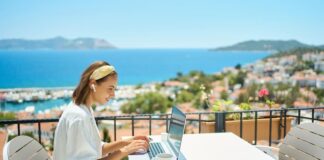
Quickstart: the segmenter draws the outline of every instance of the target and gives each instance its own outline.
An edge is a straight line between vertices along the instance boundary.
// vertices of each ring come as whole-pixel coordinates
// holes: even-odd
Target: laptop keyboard
[[[150,159],[151,159],[157,155],[157,154],[161,153],[165,153],[165,152],[161,144],[162,143],[156,142],[151,142],[149,148],[148,152]]]

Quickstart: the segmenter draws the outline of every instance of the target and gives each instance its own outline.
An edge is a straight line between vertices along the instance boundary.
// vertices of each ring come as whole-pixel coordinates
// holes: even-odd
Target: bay
[[[219,71],[225,67],[231,67],[237,64],[246,64],[254,62],[270,54],[269,52],[251,52],[209,51],[205,49],[116,49],[112,50],[82,51],[0,51],[0,89],[11,88],[49,87],[72,87],[77,84],[84,69],[94,61],[102,60],[106,61],[115,66],[119,75],[119,85],[133,85],[145,83],[163,81],[176,76],[178,72],[185,73],[194,70],[198,70],[207,73],[214,73]]]

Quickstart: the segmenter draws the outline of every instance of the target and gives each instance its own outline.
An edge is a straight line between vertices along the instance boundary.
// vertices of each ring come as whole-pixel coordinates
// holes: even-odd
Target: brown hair
[[[104,61],[97,61],[93,63],[83,72],[80,81],[78,85],[74,91],[72,96],[74,103],[78,105],[85,104],[86,102],[86,100],[90,93],[90,89],[89,85],[90,79],[91,74],[98,68],[105,65],[109,65],[110,67],[110,64]],[[104,77],[95,81],[97,82],[95,83],[99,84],[102,82],[103,82],[109,78],[107,77],[117,76],[117,72],[115,71],[113,71],[113,72]]]

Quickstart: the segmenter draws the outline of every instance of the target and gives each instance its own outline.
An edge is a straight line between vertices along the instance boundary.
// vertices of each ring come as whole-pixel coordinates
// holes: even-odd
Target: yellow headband
[[[115,71],[115,68],[112,66],[104,65],[106,66],[102,66],[98,68],[91,74],[90,79],[97,80],[98,80],[108,75],[114,71]]]

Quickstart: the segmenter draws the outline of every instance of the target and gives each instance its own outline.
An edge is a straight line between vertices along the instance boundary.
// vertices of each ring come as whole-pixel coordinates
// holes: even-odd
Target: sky
[[[0,0],[0,39],[18,38],[29,39],[45,39],[60,36],[71,38],[85,37],[102,38],[120,48],[212,48],[229,45],[248,40],[289,40],[294,39],[307,44],[317,45],[324,44],[324,1],[319,0],[220,0],[105,0],[21,0]]]

